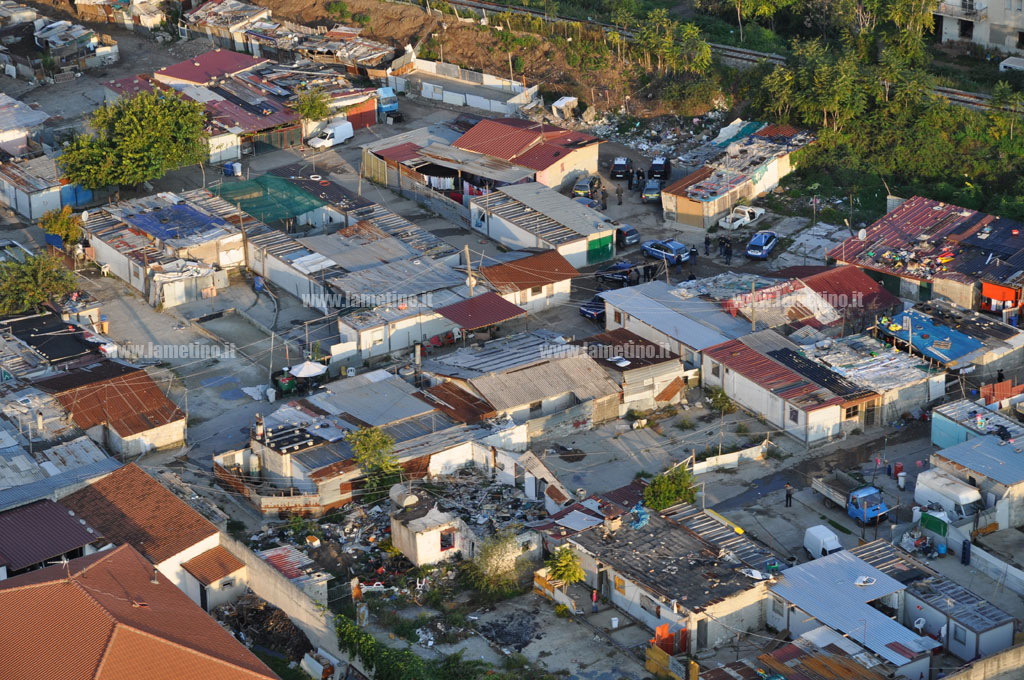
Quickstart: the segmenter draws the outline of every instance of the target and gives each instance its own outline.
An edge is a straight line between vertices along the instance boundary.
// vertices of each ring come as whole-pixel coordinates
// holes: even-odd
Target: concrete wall
[[[246,567],[244,567],[206,587],[207,597],[207,611],[211,611],[220,605],[237,599],[247,591]],[[185,577],[186,586],[185,593],[198,604],[201,602],[200,590],[203,586],[195,577],[186,572]]]
[[[449,560],[459,552],[468,557],[467,538],[469,531],[461,519],[453,517],[451,521],[420,532],[414,532],[406,525],[394,519],[391,520],[391,538],[393,546],[398,550],[417,567]],[[441,550],[441,534],[448,530],[453,533],[453,547]]]
[[[537,173],[536,180],[540,183],[555,189],[560,189],[575,181],[577,177],[598,173],[598,167],[599,143],[594,145],[575,150],[566,155],[557,163]],[[614,196],[613,189],[608,192]]]
[[[759,445],[738,451],[732,453],[709,457],[703,461],[694,463],[692,471],[694,475],[725,468],[738,468],[740,461],[751,460],[763,460],[765,448],[764,444]]]
[[[618,414],[618,396],[612,396],[594,400],[589,400],[539,418],[527,419],[528,436],[531,441],[538,439],[556,436],[567,436],[573,433],[589,430],[595,425],[616,418]]]
[[[542,286],[540,293],[534,294],[531,289],[527,289],[502,293],[504,299],[525,309],[530,313],[535,313],[552,307],[569,304],[571,290],[571,279],[567,279]]]
[[[972,664],[967,668],[946,676],[946,680],[1018,680],[1021,676],[1021,670],[1024,666],[1024,644],[1019,644],[1011,648],[989,657],[980,660]]]
[[[155,449],[165,449],[180,446],[185,443],[186,431],[186,419],[180,419],[125,438],[121,437],[117,432],[110,428],[109,445],[114,452],[120,455],[122,459],[142,454]]]

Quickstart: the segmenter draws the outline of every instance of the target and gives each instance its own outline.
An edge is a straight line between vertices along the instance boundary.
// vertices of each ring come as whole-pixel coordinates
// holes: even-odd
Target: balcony
[[[939,2],[936,12],[941,15],[974,22],[982,22],[987,20],[987,7],[984,3],[967,0],[962,0],[961,2],[955,3]]]

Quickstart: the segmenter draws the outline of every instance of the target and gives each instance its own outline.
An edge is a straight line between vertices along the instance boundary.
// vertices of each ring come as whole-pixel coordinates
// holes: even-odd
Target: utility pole
[[[272,382],[272,373],[273,357],[275,334],[272,329],[271,346],[268,362],[268,382]]]
[[[473,276],[469,247],[467,242],[464,249],[466,263],[467,275],[466,283],[469,288],[469,295],[471,299],[473,297],[475,280]]]
[[[756,290],[754,280],[751,283],[751,331],[752,333],[756,331],[756,313],[755,294]]]

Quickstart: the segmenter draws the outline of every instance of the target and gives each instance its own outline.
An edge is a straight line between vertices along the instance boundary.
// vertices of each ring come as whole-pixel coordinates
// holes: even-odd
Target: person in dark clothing
[[[648,282],[652,280],[654,270],[654,266],[650,264],[645,264],[643,268],[643,278],[644,282]]]
[[[1003,382],[1004,380],[1004,373],[1002,369],[997,370],[997,382]]]
[[[696,280],[697,277],[696,276],[692,271],[687,278],[688,281],[692,281]]]
[[[718,239],[718,253],[720,257],[724,257],[725,243],[725,237],[721,236]]]
[[[725,247],[725,262],[727,265],[731,264],[732,254],[732,247],[730,243],[727,243]]]
[[[691,246],[689,253],[690,256],[689,261],[691,268],[696,264],[698,256],[698,250],[696,246]]]
[[[786,483],[785,488],[785,507],[792,507],[792,500],[794,488],[788,483]]]
[[[601,210],[607,210],[607,205],[608,193],[606,189],[602,188],[600,194]]]
[[[635,174],[631,173],[627,175],[627,182],[628,190],[631,191],[635,188]]]
[[[710,256],[710,251],[711,239],[710,234],[705,234],[704,245],[705,256]]]
[[[616,184],[616,194],[618,203],[621,207],[622,203],[623,189],[621,184]]]
[[[639,284],[640,280],[640,272],[635,268],[630,270],[628,277],[628,285],[635,285]]]
[[[682,274],[683,259],[680,255],[676,255],[675,260],[676,270],[677,274]]]

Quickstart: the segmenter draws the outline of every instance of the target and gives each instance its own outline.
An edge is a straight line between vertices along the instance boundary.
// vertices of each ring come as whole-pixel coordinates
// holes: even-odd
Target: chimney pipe
[[[158,572],[157,568],[154,567],[152,576],[150,580],[151,584],[159,585]]]

